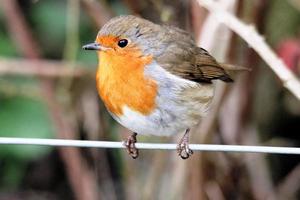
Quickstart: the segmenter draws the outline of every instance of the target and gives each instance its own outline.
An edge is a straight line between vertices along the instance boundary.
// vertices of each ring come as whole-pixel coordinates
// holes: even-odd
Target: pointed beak
[[[103,48],[100,44],[96,43],[89,43],[91,44],[87,44],[82,47],[83,50],[102,50]]]

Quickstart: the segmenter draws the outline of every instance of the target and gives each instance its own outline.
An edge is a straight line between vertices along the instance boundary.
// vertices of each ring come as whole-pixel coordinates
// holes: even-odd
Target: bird
[[[183,160],[188,158],[194,153],[189,147],[189,135],[190,129],[199,123],[208,113],[214,94],[215,84],[211,81],[218,80],[229,83],[234,81],[225,69],[228,65],[220,63],[203,48],[197,46],[191,34],[177,27],[157,24],[143,18],[131,15],[125,15],[112,18],[98,32],[95,42],[90,43],[83,46],[83,50],[93,50],[97,52],[99,62],[96,74],[96,85],[98,92],[108,111],[113,118],[122,125],[133,132],[124,142],[127,152],[135,159],[140,154],[136,147],[137,135],[145,135],[168,136],[184,133],[177,146],[177,153]]]

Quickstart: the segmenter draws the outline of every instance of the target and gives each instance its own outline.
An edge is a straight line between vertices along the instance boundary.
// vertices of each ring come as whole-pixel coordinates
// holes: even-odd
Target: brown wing
[[[200,82],[203,81],[211,82],[211,80],[218,79],[219,79],[225,82],[234,82],[226,72],[218,63],[206,50],[202,48],[198,48],[198,53],[196,56],[195,62],[195,66],[198,71],[200,71],[199,77],[198,77]]]
[[[159,57],[157,61],[161,66],[171,73],[186,79],[200,83],[211,83],[211,81],[215,79],[219,79],[225,82],[231,82],[233,81],[230,77],[226,72],[208,52],[202,48],[196,47],[192,44],[190,44],[185,46],[183,45],[187,42],[182,40],[182,44],[178,46],[171,45],[167,48],[166,52]],[[194,48],[187,48],[191,46]],[[184,48],[178,48],[179,46]]]

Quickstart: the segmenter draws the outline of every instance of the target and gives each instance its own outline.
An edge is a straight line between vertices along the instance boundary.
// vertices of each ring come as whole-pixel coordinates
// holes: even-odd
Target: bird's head
[[[121,16],[113,18],[104,25],[99,32],[94,43],[88,44],[83,46],[83,49],[88,50],[96,50],[103,53],[108,53],[112,55],[121,56],[126,55],[130,57],[155,56],[160,54],[164,52],[165,47],[164,42],[167,35],[165,34],[162,26],[155,24],[147,20],[137,17],[130,15],[125,16]]]

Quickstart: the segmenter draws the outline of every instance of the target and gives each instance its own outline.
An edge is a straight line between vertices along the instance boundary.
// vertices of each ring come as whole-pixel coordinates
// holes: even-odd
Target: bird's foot
[[[137,133],[133,133],[132,135],[127,138],[124,142],[124,146],[125,146],[128,153],[133,159],[136,159],[137,158],[139,154],[138,150],[135,145],[136,141],[137,143],[136,135],[137,137]]]
[[[179,142],[177,146],[177,152],[179,156],[183,159],[186,159],[190,157],[193,153],[193,152],[189,147],[189,129],[187,129],[183,137],[182,138]]]
[[[189,148],[189,144],[185,142],[182,142],[178,144],[177,147],[177,152],[179,156],[183,159],[186,159],[190,157],[193,153],[193,151]]]

